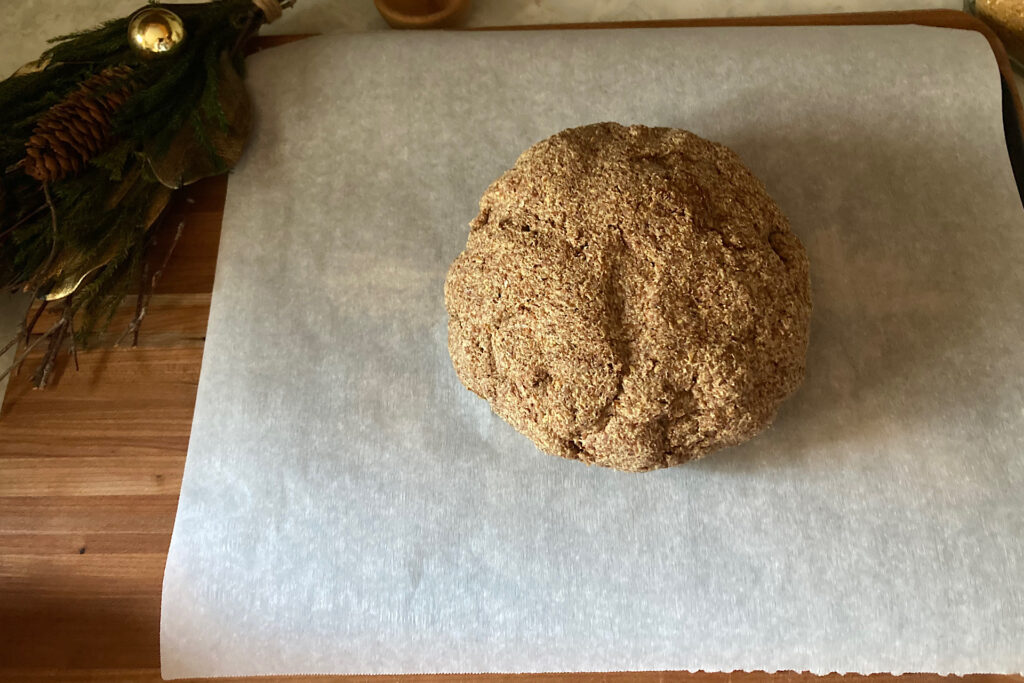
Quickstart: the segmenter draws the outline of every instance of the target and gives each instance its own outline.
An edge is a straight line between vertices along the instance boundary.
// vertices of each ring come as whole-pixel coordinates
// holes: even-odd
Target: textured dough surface
[[[810,317],[809,269],[805,251],[766,189],[729,149],[683,130],[602,123],[566,130],[532,146],[484,194],[465,249],[450,267],[444,288],[449,320],[449,353],[463,385],[488,401],[494,411],[547,453],[626,471],[645,471],[679,464],[751,438],[771,423],[781,402],[803,381]]]

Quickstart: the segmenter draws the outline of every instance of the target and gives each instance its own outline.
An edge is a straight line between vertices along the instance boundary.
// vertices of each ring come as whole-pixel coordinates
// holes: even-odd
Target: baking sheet
[[[971,32],[917,27],[802,27],[326,36],[259,53],[248,64],[258,120],[251,147],[231,181],[190,448],[164,582],[160,653],[165,677],[302,673],[502,672],[654,669],[859,671],[1018,672],[1024,669],[1024,272],[1024,218],[1003,141],[998,70],[985,38]],[[458,383],[447,356],[442,285],[447,266],[462,248],[483,189],[529,145],[565,127],[603,120],[684,127],[734,148],[779,201],[810,254],[814,308],[807,380],[769,431],[748,443],[683,467],[638,476],[593,468],[541,454]]]

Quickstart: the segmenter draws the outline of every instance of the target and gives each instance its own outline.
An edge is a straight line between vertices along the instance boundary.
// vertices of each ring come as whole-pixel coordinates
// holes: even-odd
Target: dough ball
[[[451,359],[462,384],[489,402],[493,410],[547,453],[620,470],[639,472],[677,465],[753,437],[771,423],[781,402],[803,381],[811,305],[806,252],[763,185],[729,149],[683,130],[600,123],[566,130],[532,146],[483,195],[464,250],[451,265],[445,285]]]

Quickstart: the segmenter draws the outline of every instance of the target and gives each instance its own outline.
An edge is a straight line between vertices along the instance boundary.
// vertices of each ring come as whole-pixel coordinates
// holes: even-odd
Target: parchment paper
[[[257,124],[250,150],[230,182],[210,322],[188,459],[164,583],[161,648],[166,677],[294,673],[502,672],[646,669],[1007,672],[1024,670],[1024,218],[1002,138],[998,73],[985,39],[971,32],[911,27],[352,35],[318,38],[260,53],[249,61]],[[529,145],[565,127],[604,120],[684,127],[733,147],[766,183],[810,253],[814,307],[807,380],[767,434],[688,466],[638,476],[593,468],[541,454],[459,384],[448,360],[442,286],[447,266],[463,246],[479,195]]]

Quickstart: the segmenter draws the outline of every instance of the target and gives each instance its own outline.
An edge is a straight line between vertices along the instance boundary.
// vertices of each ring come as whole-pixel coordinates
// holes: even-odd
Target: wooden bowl
[[[456,23],[464,16],[470,5],[470,0],[374,0],[375,7],[391,27],[399,29],[424,29],[450,26]]]

